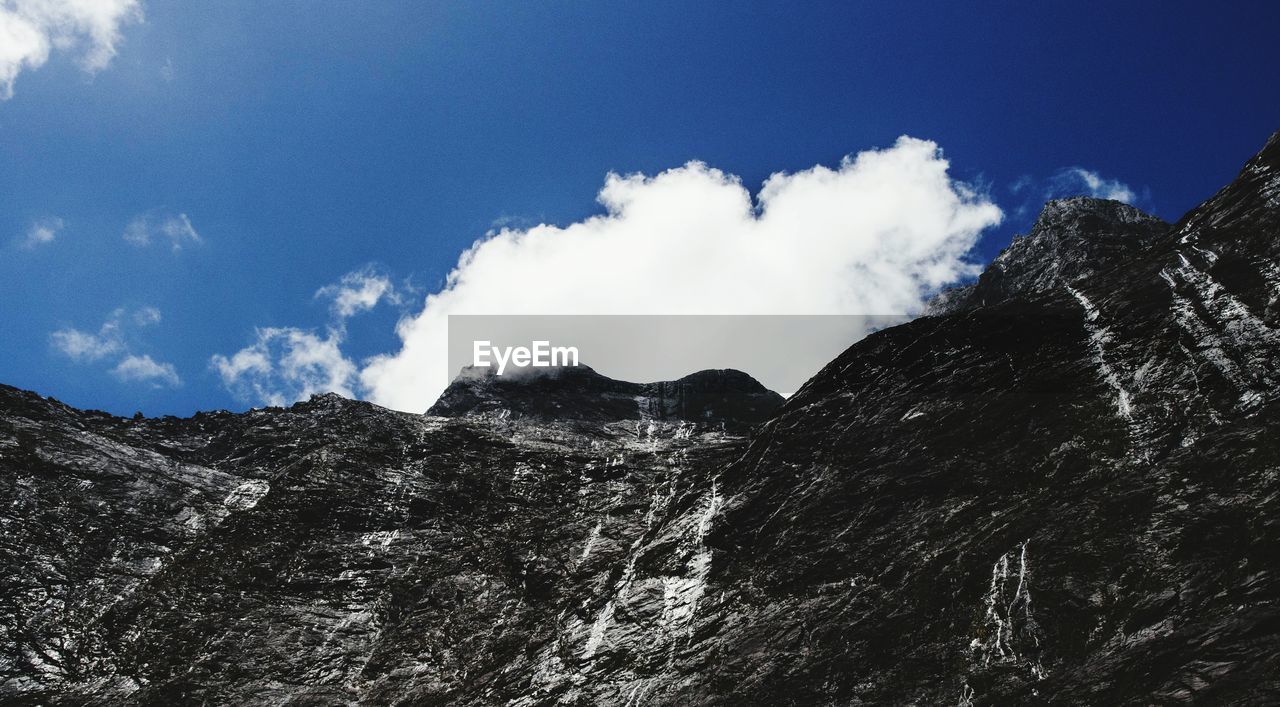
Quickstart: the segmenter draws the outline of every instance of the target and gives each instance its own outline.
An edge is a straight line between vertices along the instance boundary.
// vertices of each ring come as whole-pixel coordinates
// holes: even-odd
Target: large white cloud
[[[139,0],[0,0],[0,100],[12,97],[15,81],[22,70],[39,68],[47,61],[52,49],[76,52],[83,70],[95,72],[105,68],[116,54],[121,38],[121,26],[143,19]]]
[[[904,137],[887,149],[864,152],[844,160],[835,169],[819,166],[793,174],[775,174],[766,181],[755,201],[737,178],[696,161],[653,177],[609,175],[598,198],[606,213],[564,227],[545,225],[524,229],[503,229],[465,251],[442,291],[428,296],[420,313],[399,323],[400,352],[372,358],[360,373],[361,387],[374,402],[401,410],[424,411],[448,383],[446,338],[448,314],[891,314],[918,312],[931,292],[976,272],[966,257],[983,229],[999,223],[1003,214],[987,197],[952,179],[936,143]]]

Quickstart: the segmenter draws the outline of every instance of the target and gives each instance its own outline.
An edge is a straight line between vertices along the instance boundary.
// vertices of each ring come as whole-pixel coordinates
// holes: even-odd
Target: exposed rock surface
[[[628,420],[691,421],[737,429],[744,429],[768,419],[784,401],[781,395],[769,390],[749,375],[735,370],[703,370],[674,381],[640,384],[616,380],[603,376],[586,366],[528,369],[515,376],[498,376],[489,368],[466,368],[428,411],[429,415],[454,416],[484,414],[546,420],[590,420],[600,422]]]
[[[1072,197],[1048,202],[1028,234],[1014,237],[1013,243],[1001,252],[973,285],[946,291],[931,303],[927,314],[936,315],[999,302],[1018,295],[1025,296],[1048,291],[1103,272],[1131,261],[1137,252],[1152,246],[1169,230],[1170,225],[1123,202],[1086,197]]]
[[[1071,200],[1051,204],[1033,232],[1010,247],[961,307],[876,333],[832,361],[754,432],[713,419],[735,420],[715,398],[757,394],[733,374],[710,374],[678,394],[577,372],[535,391],[490,381],[459,383],[434,410],[452,417],[405,415],[327,395],[285,410],[132,421],[76,410],[12,388],[0,391],[0,697],[14,704],[962,704],[1274,704],[1280,701],[1280,230],[1280,137],[1273,138],[1236,181],[1171,227],[1110,202]]]

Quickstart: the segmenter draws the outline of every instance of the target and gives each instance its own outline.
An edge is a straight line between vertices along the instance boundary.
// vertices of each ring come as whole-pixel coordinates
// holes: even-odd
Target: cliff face
[[[584,370],[522,383],[481,378],[456,382],[428,416],[405,415],[328,395],[285,409],[130,421],[73,409],[12,388],[0,391],[0,696],[15,704],[797,704],[1273,704],[1280,700],[1280,387],[1280,138],[1273,138],[1233,183],[1172,226],[1117,203],[1075,198],[1051,203],[1035,227],[939,313],[875,334],[849,348],[782,405],[742,374],[713,371],[666,384],[623,384]]]
[[[1280,202],[1280,143],[1274,138],[1233,184],[1160,234],[1155,222],[1118,205],[1078,200],[1051,204],[1031,235],[1012,246],[974,288],[984,295],[949,315],[925,318],[873,336],[847,350],[791,398],[720,485],[729,500],[711,538],[731,598],[705,615],[753,608],[729,644],[768,646],[767,657],[728,660],[710,668],[739,694],[805,702],[1011,704],[1274,703],[1280,696],[1280,555],[1275,555],[1280,465],[1276,384],[1280,366]],[[1091,222],[1118,236],[1098,263],[1057,262],[1052,255]]]
[[[300,704],[536,701],[569,687],[606,700],[616,685],[589,686],[589,673],[624,625],[633,624],[637,651],[656,664],[665,660],[667,648],[650,634],[679,636],[702,596],[708,556],[702,543],[713,477],[743,453],[746,428],[757,403],[775,406],[782,399],[739,372],[706,372],[672,383],[636,386],[579,370],[586,382],[561,379],[561,403],[594,411],[602,390],[637,391],[667,402],[672,422],[639,412],[634,398],[624,416],[557,421],[520,407],[539,399],[507,390],[506,408],[456,410],[453,417],[404,415],[329,394],[287,409],[205,414],[188,419],[128,420],[76,410],[16,389],[0,388],[0,465],[4,486],[0,551],[0,695],[15,703]],[[645,598],[645,614],[601,620],[596,599],[623,586]],[[635,554],[659,546],[662,567],[637,567]],[[697,422],[680,420],[678,401],[696,409]],[[695,406],[705,396],[730,406]]]

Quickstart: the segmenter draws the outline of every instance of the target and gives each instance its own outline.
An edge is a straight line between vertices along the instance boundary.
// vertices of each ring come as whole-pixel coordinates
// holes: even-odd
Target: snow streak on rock
[[[983,613],[978,636],[971,641],[970,647],[981,666],[988,667],[994,664],[1026,665],[1034,677],[1042,680],[1047,674],[1034,654],[1039,650],[1039,630],[1033,615],[1030,588],[1030,571],[1028,557],[1029,540],[1021,543],[1012,551],[1005,553],[993,564],[989,588],[983,600]]]
[[[669,633],[683,628],[686,636],[691,634],[694,615],[699,601],[705,592],[713,554],[705,545],[705,538],[722,506],[723,501],[719,494],[717,481],[712,480],[712,488],[695,520],[691,533],[686,533],[683,549],[686,556],[684,575],[663,578],[664,600],[662,624]]]
[[[227,497],[223,504],[230,510],[237,511],[247,510],[256,506],[270,489],[269,483],[263,480],[254,479],[245,482],[236,487]]]
[[[583,551],[579,559],[579,563],[585,562],[588,559],[595,544],[598,539],[603,528],[603,520],[597,522],[596,526],[592,530],[585,543]]]
[[[1160,274],[1171,290],[1173,316],[1178,325],[1191,339],[1190,350],[1195,358],[1210,363],[1235,390],[1238,396],[1238,407],[1246,410],[1256,408],[1267,399],[1277,383],[1272,366],[1280,346],[1280,337],[1225,288],[1207,273],[1196,267],[1185,254],[1178,253],[1178,266],[1161,270]]]
[[[1099,325],[1100,312],[1081,292],[1069,286],[1064,287],[1080,303],[1085,313],[1085,325],[1094,353],[1094,361],[1098,365],[1100,377],[1116,392],[1117,414],[1127,421],[1133,418],[1133,410],[1129,394],[1113,367],[1107,360],[1106,346],[1111,342],[1112,336],[1109,327]]]

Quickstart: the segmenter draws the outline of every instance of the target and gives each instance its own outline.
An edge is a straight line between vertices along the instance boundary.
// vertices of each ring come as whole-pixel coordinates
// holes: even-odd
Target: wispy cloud
[[[1046,196],[1050,198],[1081,195],[1124,202],[1133,205],[1139,196],[1129,185],[1117,180],[1104,178],[1098,172],[1080,167],[1072,167],[1061,170],[1050,178]]]
[[[230,356],[214,355],[210,362],[228,390],[241,399],[270,405],[281,406],[306,398],[315,393],[335,392],[346,397],[354,397],[357,366],[341,352],[343,333],[331,328],[324,337],[303,329],[266,327],[256,329],[254,343]]]
[[[201,244],[202,240],[186,213],[168,214],[152,212],[138,215],[126,227],[123,234],[123,239],[134,246],[145,247],[157,241],[169,243],[175,253],[187,245]]]
[[[251,403],[282,406],[306,398],[315,393],[335,392],[348,397],[355,397],[358,386],[358,366],[341,350],[347,336],[346,323],[352,317],[371,310],[382,303],[401,304],[406,285],[396,286],[388,275],[369,265],[340,277],[339,281],[316,290],[315,298],[329,301],[330,322],[323,333],[296,327],[260,327],[255,330],[254,342],[229,356],[217,355],[211,356],[211,367],[217,372],[225,387],[237,398]]]
[[[33,222],[24,236],[19,239],[19,246],[25,249],[33,249],[39,246],[51,243],[56,239],[57,235],[64,227],[64,221],[60,218],[52,217]]]
[[[0,4],[0,101],[13,97],[16,79],[22,71],[41,67],[48,61],[51,51],[58,50],[76,54],[82,69],[91,73],[104,69],[116,54],[122,40],[121,27],[142,20],[143,14],[139,0],[3,0]]]
[[[124,346],[118,322],[110,319],[96,334],[72,328],[65,328],[51,333],[51,342],[55,349],[74,360],[84,362],[95,361],[122,351]]]
[[[334,317],[340,320],[344,320],[356,314],[373,309],[382,300],[398,305],[400,300],[399,295],[389,276],[379,272],[372,266],[367,266],[359,270],[346,274],[336,283],[320,288],[315,294],[315,298],[331,300],[330,308]]]
[[[158,387],[165,385],[175,387],[181,385],[181,380],[172,364],[155,361],[150,355],[135,355],[130,352],[130,330],[152,326],[161,322],[161,313],[156,307],[146,306],[134,309],[118,308],[111,313],[96,332],[69,327],[54,331],[50,336],[51,344],[56,351],[79,363],[89,363],[123,355],[110,372],[123,382],[146,382]]]
[[[111,371],[112,375],[124,382],[135,382],[148,383],[155,387],[177,387],[181,385],[181,381],[173,365],[168,363],[157,362],[148,355],[129,355],[122,359]]]

